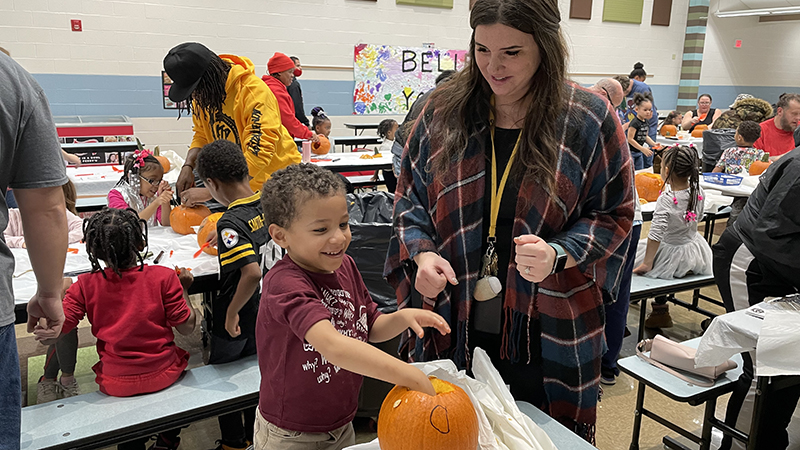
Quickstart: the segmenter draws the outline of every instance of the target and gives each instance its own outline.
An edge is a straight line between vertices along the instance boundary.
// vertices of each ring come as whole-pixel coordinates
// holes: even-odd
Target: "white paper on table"
[[[477,379],[469,378],[464,371],[458,371],[452,360],[441,360],[412,364],[428,375],[432,375],[461,387],[471,399],[478,415],[479,423],[479,450],[558,450],[545,432],[529,418],[520,411],[496,368],[491,363],[489,358],[482,349],[476,348],[473,357],[473,372]],[[347,447],[351,450],[380,450],[379,441],[376,439],[370,442]]]
[[[702,338],[698,346],[695,358],[695,367],[713,367],[723,363],[735,355],[747,351],[755,350],[755,346],[763,321],[737,311],[738,312],[722,315],[714,318]]]
[[[800,320],[800,313],[789,310],[777,310],[767,309],[765,315],[764,321],[756,348],[756,376],[800,375],[800,361],[797,357],[797,347],[800,343],[800,335],[797,331],[797,327]]]

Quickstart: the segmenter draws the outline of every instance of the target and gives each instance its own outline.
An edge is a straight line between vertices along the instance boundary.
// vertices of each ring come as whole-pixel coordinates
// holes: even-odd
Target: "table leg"
[[[629,450],[639,450],[639,439],[641,426],[642,414],[644,402],[644,398],[646,385],[641,381],[637,381],[638,387],[636,405],[634,413],[634,422],[632,439]]]
[[[648,298],[645,298],[640,301],[640,311],[639,326],[637,343],[642,341],[644,337],[645,322],[646,318],[647,302]]]
[[[714,417],[716,406],[716,398],[711,398],[706,402],[703,422],[701,434],[700,450],[709,450],[711,445],[712,423],[712,418]]]

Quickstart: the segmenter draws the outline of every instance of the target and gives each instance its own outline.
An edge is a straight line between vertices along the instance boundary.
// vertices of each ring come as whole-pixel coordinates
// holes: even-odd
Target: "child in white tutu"
[[[634,273],[653,278],[671,279],[683,277],[690,274],[712,274],[712,253],[709,245],[697,231],[697,221],[702,218],[704,211],[704,195],[699,183],[699,162],[696,149],[685,146],[674,146],[664,151],[661,174],[666,186],[657,201],[648,236],[638,244]],[[653,304],[653,311],[647,319],[646,328],[662,328],[671,327],[672,323],[665,297],[658,297]]]

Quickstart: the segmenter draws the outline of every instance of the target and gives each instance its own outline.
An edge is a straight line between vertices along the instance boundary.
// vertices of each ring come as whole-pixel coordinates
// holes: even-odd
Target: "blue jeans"
[[[21,384],[18,353],[14,327],[13,323],[0,328],[0,450],[20,450],[21,394]]]
[[[630,151],[632,159],[634,164],[635,170],[640,170],[645,168],[644,163],[645,162],[644,158],[645,158],[643,153],[637,150],[631,149]]]
[[[649,157],[642,154],[643,160],[643,168],[649,168],[653,166],[654,153],[649,156]]]
[[[613,370],[616,376],[620,374],[616,363],[621,349],[630,301],[630,293],[633,267],[636,254],[637,244],[639,240],[642,226],[636,224],[631,231],[631,242],[620,282],[617,301],[612,304],[606,304],[605,308],[606,316],[606,322],[605,333],[608,349],[602,358],[601,367],[608,370]],[[603,290],[603,296],[608,297],[607,293]]]

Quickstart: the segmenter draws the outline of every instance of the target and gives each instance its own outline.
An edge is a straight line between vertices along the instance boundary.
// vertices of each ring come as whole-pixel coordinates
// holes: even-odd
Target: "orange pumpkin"
[[[164,172],[165,173],[169,172],[171,168],[171,164],[169,160],[165,157],[161,156],[156,156],[154,157],[158,160],[162,167]]]
[[[318,135],[319,141],[318,143],[312,143],[312,152],[317,155],[324,155],[330,152],[331,145],[330,141],[326,136],[322,135]]]
[[[668,124],[661,126],[660,134],[663,136],[667,137],[672,136],[676,136],[677,134],[677,127],[674,125]]]
[[[448,382],[435,378],[430,378],[437,395],[432,396],[403,387],[396,386],[387,395],[380,410],[377,433],[381,450],[394,450],[445,449],[472,450],[478,448],[478,421],[476,412],[467,394],[460,388]]]
[[[664,183],[660,175],[647,172],[635,174],[635,183],[637,191],[639,197],[651,202],[656,201],[658,198],[663,188]]]
[[[194,230],[190,227],[202,225],[203,219],[211,214],[210,210],[203,205],[190,208],[180,204],[180,206],[174,207],[170,213],[170,225],[174,231],[182,235],[195,234]]]
[[[197,233],[197,239],[198,245],[202,247],[208,240],[209,235],[216,232],[217,221],[222,217],[223,213],[214,213],[204,218]],[[203,251],[208,254],[214,256],[218,256],[218,251],[216,247],[208,246],[203,249]]]
[[[771,165],[771,161],[755,161],[750,165],[749,170],[749,175],[753,176],[756,175],[760,175]]]
[[[692,131],[690,136],[697,138],[702,138],[703,136],[703,132],[708,129],[707,125],[701,124],[703,125],[696,125]]]

